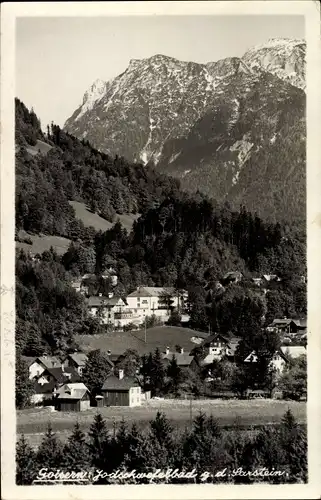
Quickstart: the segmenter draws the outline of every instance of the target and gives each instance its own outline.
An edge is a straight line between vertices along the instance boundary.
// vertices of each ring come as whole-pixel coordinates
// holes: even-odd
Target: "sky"
[[[18,18],[16,24],[16,95],[29,108],[33,107],[41,122],[43,130],[51,120],[62,127],[65,122],[82,102],[83,95],[96,79],[108,80],[115,77],[126,70],[130,59],[146,58],[159,53],[182,60],[203,63],[214,61],[227,57],[242,56],[247,49],[275,37],[304,38],[304,16],[265,15],[259,16],[213,16],[159,16],[99,17],[60,17],[50,18],[32,17]]]

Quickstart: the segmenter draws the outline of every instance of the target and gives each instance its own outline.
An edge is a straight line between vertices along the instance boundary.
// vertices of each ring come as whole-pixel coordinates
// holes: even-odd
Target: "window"
[[[147,304],[149,302],[146,300],[142,300],[142,301],[143,304]]]

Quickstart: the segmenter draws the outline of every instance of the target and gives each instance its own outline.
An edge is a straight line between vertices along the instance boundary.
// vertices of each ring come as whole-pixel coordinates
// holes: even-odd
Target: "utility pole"
[[[145,315],[144,328],[144,339],[146,345],[147,330],[146,332],[146,317]]]
[[[193,419],[192,418],[192,395],[190,395],[190,427],[192,428]]]

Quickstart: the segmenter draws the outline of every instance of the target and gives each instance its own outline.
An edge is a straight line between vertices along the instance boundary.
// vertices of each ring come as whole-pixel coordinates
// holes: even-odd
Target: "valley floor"
[[[40,442],[49,422],[62,440],[66,440],[77,420],[85,433],[89,428],[96,413],[101,413],[107,424],[108,428],[112,429],[114,425],[118,425],[122,418],[130,425],[135,422],[141,427],[145,427],[156,415],[157,411],[164,412],[171,421],[174,427],[183,429],[190,424],[192,418],[198,415],[200,411],[213,416],[221,426],[230,427],[236,424],[242,428],[248,428],[263,425],[279,423],[285,413],[289,408],[299,423],[306,423],[306,402],[282,401],[263,399],[261,400],[193,400],[192,404],[187,400],[151,400],[138,407],[112,407],[94,408],[80,413],[76,412],[51,412],[47,409],[34,409],[17,411],[17,437],[23,432],[31,445],[36,447]]]

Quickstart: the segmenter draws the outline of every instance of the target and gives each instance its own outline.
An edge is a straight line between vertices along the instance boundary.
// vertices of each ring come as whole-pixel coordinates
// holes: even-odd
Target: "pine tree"
[[[110,446],[112,454],[113,460],[113,466],[115,469],[124,464],[129,451],[130,442],[128,428],[123,418],[121,421],[115,437],[111,441]]]
[[[24,435],[21,435],[16,445],[16,485],[31,485],[36,475],[35,454],[33,450],[27,442]]]
[[[173,355],[171,360],[167,369],[167,375],[170,379],[170,390],[175,394],[177,394],[180,382],[181,382],[182,375],[181,370],[177,364],[177,360],[175,355]]]
[[[100,413],[95,415],[94,420],[90,427],[89,434],[89,445],[90,458],[92,466],[106,470],[105,466],[108,458],[105,453],[109,442],[109,438],[107,429],[106,422]]]
[[[150,376],[151,380],[151,387],[153,394],[161,394],[164,388],[164,384],[165,372],[161,355],[159,348],[156,349],[152,357],[151,370]]]
[[[51,423],[49,423],[47,430],[38,449],[36,459],[40,467],[46,467],[49,469],[56,469],[60,467],[62,462],[63,456],[63,448],[61,443],[52,429]]]
[[[111,372],[111,368],[109,360],[106,356],[102,354],[100,350],[95,350],[90,352],[84,368],[82,374],[82,378],[84,383],[88,388],[93,396],[99,393],[104,382],[107,377]]]
[[[28,368],[26,364],[17,352],[16,361],[16,390],[15,394],[16,398],[16,405],[18,409],[24,408],[30,405],[31,401],[31,397],[34,392],[33,385],[32,381],[29,378],[29,373]]]
[[[63,460],[64,466],[67,470],[76,471],[80,471],[87,470],[90,463],[89,451],[88,446],[85,434],[81,430],[79,423],[80,422],[76,422],[72,434],[69,436],[68,441],[64,447],[63,452]]]
[[[285,455],[285,461],[290,473],[290,482],[296,482],[298,481],[307,482],[307,439],[306,432],[297,423],[290,409],[288,409],[283,418],[280,427],[280,445]]]

